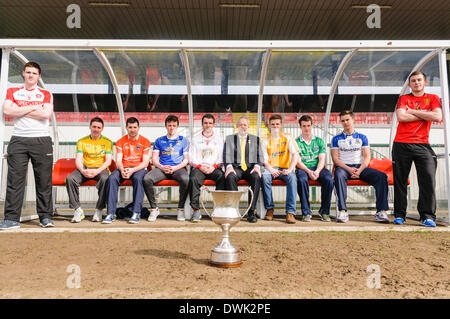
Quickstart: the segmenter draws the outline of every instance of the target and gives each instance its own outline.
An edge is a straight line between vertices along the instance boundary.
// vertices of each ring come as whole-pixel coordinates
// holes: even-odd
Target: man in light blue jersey
[[[346,110],[340,113],[340,120],[344,128],[343,132],[333,137],[331,148],[331,153],[332,159],[335,165],[334,178],[334,182],[337,195],[338,212],[337,217],[338,222],[346,222],[349,220],[346,203],[347,193],[347,179],[359,179],[375,187],[376,196],[376,208],[375,221],[389,223],[389,219],[387,215],[388,205],[388,178],[386,174],[375,169],[368,167],[371,158],[370,153],[370,148],[367,137],[363,134],[356,132],[354,126],[353,111]]]
[[[144,189],[150,205],[150,215],[147,221],[154,222],[159,214],[154,192],[154,184],[165,179],[172,179],[177,181],[180,185],[180,197],[178,205],[177,220],[181,221],[185,221],[185,215],[184,208],[188,193],[189,177],[186,167],[188,163],[189,142],[185,137],[178,135],[177,131],[179,124],[179,119],[173,115],[169,115],[165,120],[165,126],[167,131],[167,135],[157,138],[154,144],[152,155],[152,163],[154,167],[151,171],[147,173],[143,180]]]

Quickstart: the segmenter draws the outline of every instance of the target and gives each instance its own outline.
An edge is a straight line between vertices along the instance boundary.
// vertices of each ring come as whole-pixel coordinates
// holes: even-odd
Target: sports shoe
[[[331,222],[331,218],[330,218],[329,214],[321,214],[321,220],[325,222]]]
[[[311,216],[312,218],[311,214],[304,214],[302,218],[302,221],[305,222],[311,222]]]
[[[398,217],[394,219],[394,224],[401,225],[403,225],[405,221],[403,218],[399,217]]]
[[[79,223],[85,218],[84,211],[79,207],[74,211],[74,215],[71,221],[73,223]]]
[[[9,220],[3,220],[3,221],[0,225],[0,230],[15,229],[20,228],[20,223],[15,221]]]
[[[49,218],[45,218],[40,221],[40,226],[45,228],[50,227],[54,227],[54,225],[51,219]]]
[[[101,222],[102,220],[102,210],[97,209],[93,216],[92,221],[93,222]]]
[[[274,209],[269,209],[266,211],[265,220],[272,221],[273,219]]]
[[[105,218],[104,220],[103,218],[102,224],[108,224],[112,223],[115,219],[115,215],[113,214],[108,214]]]
[[[377,211],[374,218],[376,222],[386,223],[390,223],[389,218],[386,212],[384,211]]]
[[[193,213],[191,221],[195,223],[196,223],[200,222],[201,218],[201,214],[199,210],[195,210]]]
[[[147,220],[150,222],[155,222],[159,214],[160,214],[159,209],[160,208],[154,208],[156,209],[151,209],[150,214]]]
[[[344,210],[340,210],[342,211],[339,211],[336,218],[337,222],[345,223],[349,221],[349,217],[347,212]]]
[[[255,223],[257,222],[257,218],[254,212],[250,213],[248,213],[247,217],[247,221],[250,223]]]
[[[296,222],[294,214],[290,213],[287,213],[286,216],[286,222],[289,224],[295,224]]]
[[[184,209],[178,208],[177,213],[177,220],[180,221],[185,221],[185,213]]]
[[[436,227],[436,223],[431,219],[427,219],[422,221],[421,220],[421,225],[427,227]]]
[[[135,224],[139,223],[140,213],[133,213],[132,217],[130,218],[128,222],[132,224]]]

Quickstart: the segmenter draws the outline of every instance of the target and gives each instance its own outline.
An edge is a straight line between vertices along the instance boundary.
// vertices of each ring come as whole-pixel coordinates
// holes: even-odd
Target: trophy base
[[[211,255],[210,264],[217,267],[227,268],[238,267],[242,265],[242,261],[240,260],[239,253],[237,252],[219,252],[212,250]]]

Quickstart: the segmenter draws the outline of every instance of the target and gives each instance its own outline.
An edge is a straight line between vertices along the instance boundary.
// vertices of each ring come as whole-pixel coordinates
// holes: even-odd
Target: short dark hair
[[[179,127],[179,120],[177,116],[173,115],[168,115],[165,120],[165,125],[167,125],[167,123],[172,122],[176,122]]]
[[[423,75],[425,81],[427,78],[424,72],[420,71],[416,71],[412,73],[411,73],[408,78],[408,83],[409,83],[412,76],[421,75]]]
[[[282,123],[282,116],[279,114],[274,114],[272,115],[271,115],[269,119],[269,123],[273,120],[280,120]]]
[[[41,68],[39,64],[35,62],[29,61],[31,62],[27,62],[24,66],[23,70],[24,72],[27,67],[32,67],[38,69],[40,75],[41,73]]]
[[[127,127],[129,123],[130,124],[137,123],[139,127],[139,122],[137,118],[133,117],[129,117],[126,121],[126,125]]]
[[[215,119],[213,115],[208,113],[206,114],[202,117],[201,123],[203,124],[203,120],[206,118],[212,119],[213,121],[213,123],[215,123]]]
[[[91,119],[90,122],[90,126],[91,126],[93,122],[98,122],[102,124],[102,127],[104,127],[104,121],[99,117],[95,117]]]
[[[350,110],[343,110],[345,111],[341,111],[339,115],[339,117],[345,116],[346,115],[350,115],[353,119],[354,117],[354,115],[352,111]]]
[[[301,127],[301,122],[311,122],[311,125],[313,121],[311,116],[307,115],[302,115],[304,116],[301,116],[298,122]]]

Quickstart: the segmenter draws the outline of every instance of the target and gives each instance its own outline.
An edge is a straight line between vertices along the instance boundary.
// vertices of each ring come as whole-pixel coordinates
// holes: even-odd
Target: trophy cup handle
[[[200,189],[200,202],[204,210],[209,217],[211,217],[210,213],[207,211],[201,197],[201,193],[205,190],[208,192],[210,192],[208,188],[206,186],[202,186]]]
[[[253,195],[254,195],[252,190],[250,186],[249,185],[248,190],[249,190],[251,194],[251,198],[250,203],[246,211],[241,217],[242,218],[246,216],[249,211],[251,207],[253,199]]]

